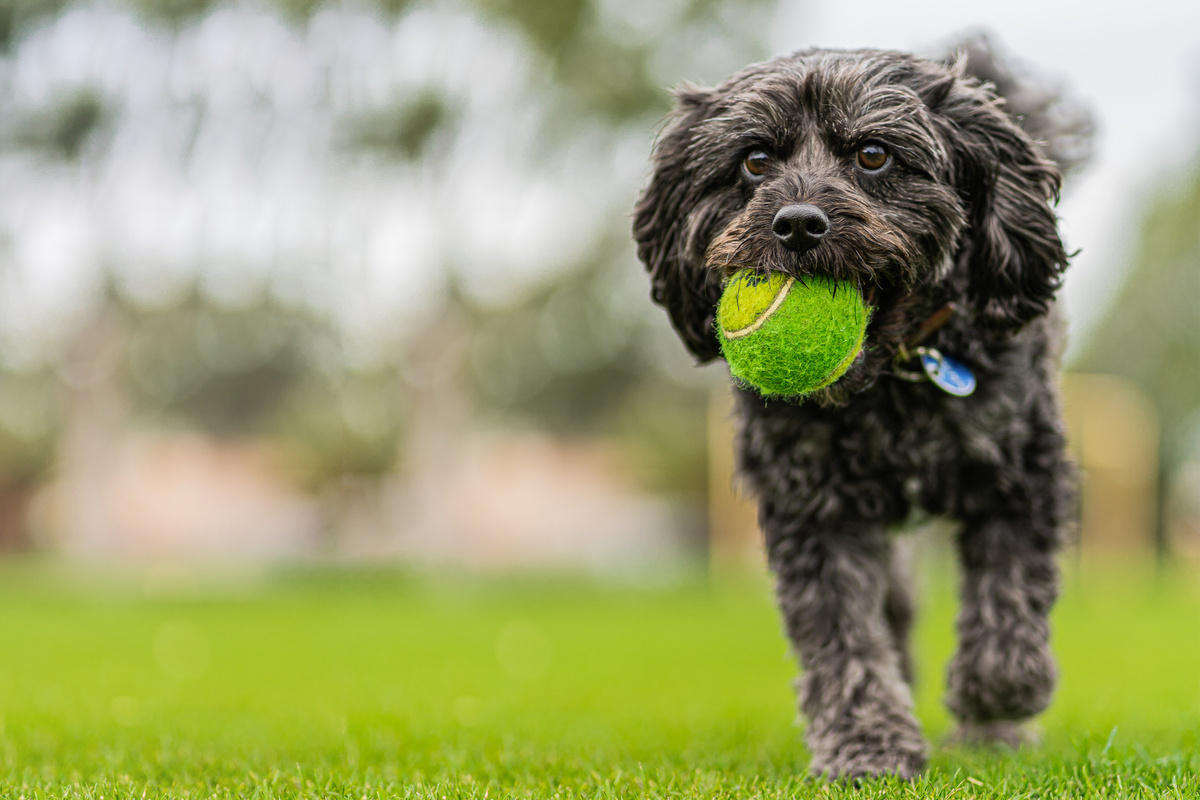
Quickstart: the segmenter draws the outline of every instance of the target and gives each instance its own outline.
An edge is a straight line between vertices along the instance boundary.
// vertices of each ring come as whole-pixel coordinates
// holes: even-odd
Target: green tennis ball
[[[752,269],[736,271],[725,287],[717,309],[717,328],[721,348],[734,377],[758,390],[764,396],[804,396],[835,382],[843,375],[861,351],[870,310],[856,285],[818,277],[805,277],[802,281],[776,271],[763,275]]]

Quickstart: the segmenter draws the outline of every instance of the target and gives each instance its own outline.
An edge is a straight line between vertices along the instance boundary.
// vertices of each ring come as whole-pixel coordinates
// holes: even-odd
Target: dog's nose
[[[772,230],[785,247],[798,253],[802,253],[814,248],[829,231],[830,227],[829,219],[822,210],[812,204],[793,204],[782,207],[773,219]]]

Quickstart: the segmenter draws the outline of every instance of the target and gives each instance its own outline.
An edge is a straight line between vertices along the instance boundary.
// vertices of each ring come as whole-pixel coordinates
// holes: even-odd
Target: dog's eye
[[[890,155],[886,149],[881,145],[877,143],[869,143],[859,148],[856,156],[858,165],[863,169],[869,171],[876,171],[881,169],[889,163]]]
[[[763,151],[759,150],[755,150],[746,155],[742,163],[742,167],[746,174],[753,179],[761,177],[766,173],[771,160],[770,155]]]

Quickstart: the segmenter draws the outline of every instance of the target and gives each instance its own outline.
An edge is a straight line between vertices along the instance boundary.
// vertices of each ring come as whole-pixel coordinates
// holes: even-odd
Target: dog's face
[[[887,368],[900,344],[937,306],[953,300],[970,313],[973,325],[1002,336],[1046,311],[1066,261],[1048,200],[1056,196],[1060,175],[984,87],[963,76],[959,68],[898,53],[810,51],[748,67],[713,90],[685,89],[655,151],[653,177],[636,206],[634,229],[639,255],[652,274],[653,298],[667,308],[678,333],[696,356],[705,361],[720,354],[712,319],[723,282],[731,271],[748,267],[798,276],[824,275],[856,283],[875,309],[863,355],[840,381],[816,395],[818,402],[839,403],[870,385]]]

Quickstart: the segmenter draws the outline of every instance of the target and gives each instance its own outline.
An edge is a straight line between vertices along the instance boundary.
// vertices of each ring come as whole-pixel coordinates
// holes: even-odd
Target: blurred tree
[[[452,123],[452,111],[445,96],[426,89],[404,100],[400,104],[357,114],[343,123],[343,147],[349,151],[363,150],[387,156],[394,156],[406,161],[416,161],[427,155],[430,143]]]
[[[491,423],[547,430],[562,436],[617,435],[637,451],[644,485],[702,502],[707,490],[705,416],[710,380],[691,372],[660,311],[652,306],[641,267],[632,256],[627,217],[637,186],[630,186],[596,223],[595,245],[561,261],[551,275],[504,303],[489,303],[472,294],[470,277],[450,263],[452,275],[444,307],[428,329],[466,328],[467,346],[454,353],[463,360],[459,381],[474,401],[475,413]],[[774,4],[767,1],[693,0],[652,11],[596,0],[473,0],[486,19],[518,32],[546,70],[538,100],[547,106],[532,131],[530,177],[565,166],[557,159],[586,137],[601,152],[635,126],[646,143],[671,103],[667,83],[717,79],[730,69],[765,56],[762,23]],[[463,122],[442,94],[425,93],[343,121],[348,146],[410,162],[424,157],[425,168],[440,169],[429,157],[428,143]],[[435,411],[437,404],[415,404]],[[415,427],[433,426],[417,419]]]
[[[614,436],[622,440],[633,456],[634,477],[645,489],[667,494],[701,507],[707,490],[706,408],[716,373],[696,371],[675,340],[674,334],[647,301],[641,267],[631,259],[619,230],[575,270],[561,272],[516,303],[499,307],[485,306],[459,290],[454,296],[471,332],[466,354],[469,367],[467,384],[484,420],[545,431],[561,436]]]
[[[319,498],[323,509],[325,548],[336,550],[340,541],[357,538],[360,544],[387,539],[391,534],[384,506],[384,489],[388,476],[398,469],[411,410],[410,388],[394,365],[377,365],[367,368],[349,368],[344,358],[321,369],[310,369],[279,406],[271,437],[281,446],[289,476],[298,486]]]
[[[313,352],[329,332],[310,312],[285,306],[271,299],[232,308],[217,305],[194,286],[177,301],[161,307],[136,305],[123,295],[114,296],[121,310],[128,337],[125,378],[135,409],[143,418],[180,424],[220,436],[242,436],[262,433],[270,425],[281,404],[312,369]]]
[[[714,81],[738,66],[765,57],[765,23],[774,3],[767,0],[689,0],[651,8],[635,2],[603,2],[599,0],[474,0],[484,13],[521,31],[535,49],[550,61],[553,91],[558,95],[558,113],[551,120],[559,125],[585,118],[612,126],[637,118],[656,117],[669,109],[670,97],[663,83],[676,84],[683,80]]]
[[[283,452],[287,476],[301,489],[321,498],[330,547],[340,532],[345,518],[376,507],[382,480],[395,469],[406,415],[406,389],[399,366],[390,362],[354,367],[331,321],[306,308],[289,306],[269,297],[234,307],[222,306],[194,286],[171,304],[146,307],[110,291],[111,302],[118,308],[124,343],[120,383],[140,424],[204,432],[217,438],[251,438],[273,442]]]
[[[1182,445],[1200,409],[1200,209],[1200,157],[1196,157],[1181,179],[1149,201],[1124,285],[1073,366],[1079,370],[1125,375],[1145,390],[1156,405],[1162,431],[1160,487],[1165,491],[1170,486],[1182,459],[1188,455]],[[1164,516],[1160,503],[1159,528],[1161,547]]]
[[[218,4],[215,0],[131,0],[130,4],[142,15],[149,20],[165,22],[171,25],[178,27],[201,17]],[[310,11],[314,6],[309,6]]]
[[[58,375],[45,366],[30,371],[7,368],[0,370],[0,551],[22,549],[28,546],[29,540],[26,513],[36,489],[49,475],[55,462],[64,413],[64,390]]]
[[[138,415],[148,421],[202,431],[218,437],[274,437],[294,455],[294,476],[307,488],[314,489],[345,476],[373,477],[389,472],[394,465],[402,423],[403,391],[399,368],[385,364],[354,369],[343,351],[334,325],[308,309],[289,306],[271,298],[235,307],[220,306],[194,286],[173,304],[155,307],[140,306],[121,295],[110,295],[120,308],[126,335],[123,383]]]
[[[88,88],[55,97],[43,106],[25,110],[22,116],[15,120],[12,137],[17,148],[43,152],[51,157],[69,161],[77,160],[88,141],[103,130],[112,113],[98,93]]]
[[[654,369],[645,359],[639,338],[647,334],[647,320],[630,307],[622,307],[622,294],[611,285],[616,274],[610,267],[611,254],[602,254],[578,270],[561,274],[512,306],[489,309],[464,296],[463,302],[469,305],[473,331],[469,360],[474,387],[486,410],[564,435],[597,433],[607,429],[623,398]]]
[[[49,359],[12,359],[10,353],[0,352],[0,550],[23,550],[32,544],[27,511],[41,483],[50,477],[58,459],[63,433],[67,425],[68,391],[60,365]],[[0,149],[37,154],[52,163],[71,164],[81,162],[85,148],[104,130],[112,114],[101,95],[88,87],[74,91],[54,92],[40,105],[19,105],[6,98],[7,113],[0,123]],[[0,54],[8,55],[16,42],[42,20],[62,11],[67,4],[50,0],[0,1]],[[0,265],[5,289],[13,289],[23,278],[19,269],[14,269],[9,237],[0,241]]]
[[[645,486],[702,502],[707,490],[705,416],[712,375],[692,374],[660,311],[647,300],[648,289],[629,242],[627,217],[637,186],[610,212],[596,245],[514,303],[499,308],[477,303],[469,312],[475,332],[470,349],[470,385],[488,413],[564,435],[601,434],[622,436],[637,454]],[[587,0],[477,0],[487,14],[520,30],[550,64],[553,110],[542,133],[544,146],[553,152],[556,136],[573,145],[572,129],[586,128],[591,136],[617,138],[635,123],[647,143],[671,101],[665,83],[716,80],[730,69],[765,56],[764,21],[773,3],[691,0],[664,11],[639,13],[631,6]]]
[[[367,369],[351,369],[342,364],[334,371],[312,371],[298,384],[281,405],[274,429],[289,453],[292,475],[306,488],[315,491],[347,479],[369,482],[389,473],[395,468],[404,430],[408,389],[399,370],[377,365]]]
[[[58,13],[69,4],[68,0],[0,0],[0,53],[8,53],[12,48],[14,43],[27,34],[30,29],[43,19]]]
[[[495,19],[513,25],[523,32],[535,48],[550,59],[557,88],[570,96],[577,108],[604,115],[615,121],[633,117],[650,109],[665,110],[665,97],[648,74],[647,63],[655,48],[653,44],[627,39],[602,23],[601,4],[590,0],[478,0],[478,5]],[[691,2],[680,16],[686,16],[707,3]]]
[[[348,6],[305,0],[276,0],[253,8],[204,0],[132,0],[112,6],[47,0],[0,0],[0,157],[20,150],[18,162],[66,209],[45,228],[65,231],[84,217],[100,231],[89,243],[115,249],[81,259],[154,274],[158,258],[199,273],[229,271],[232,264],[288,272],[279,295],[222,304],[193,288],[169,304],[140,303],[111,287],[94,301],[119,322],[120,380],[140,421],[198,429],[219,436],[273,436],[292,451],[298,480],[315,491],[348,478],[374,480],[393,468],[403,435],[426,424],[413,409],[445,410],[444,381],[423,402],[408,367],[427,360],[469,392],[478,413],[489,420],[548,429],[564,435],[626,435],[669,455],[647,461],[647,484],[672,491],[703,493],[705,383],[691,376],[632,256],[627,217],[645,153],[617,164],[630,141],[644,151],[671,99],[665,87],[686,79],[710,81],[765,53],[762,41],[773,0],[691,0],[659,5],[627,0],[466,0],[460,3],[383,0]],[[401,269],[451,276],[441,318],[466,329],[432,359],[423,326],[369,358],[344,345],[355,322],[353,291],[369,292],[358,269],[369,234],[408,219],[369,219],[372,188],[390,182],[419,187],[421,200],[445,226],[426,247],[403,252]],[[585,206],[576,249],[546,258],[537,280],[500,303],[480,299],[456,249],[463,203],[480,203],[475,181],[482,151],[521,186],[570,190]],[[413,32],[477,36],[482,28],[501,56],[520,64],[501,98],[481,96],[473,50],[438,74],[407,75],[397,44]],[[261,247],[238,251],[239,214],[260,221]],[[95,23],[111,26],[106,46],[86,47],[80,29]],[[17,69],[23,43],[30,43],[38,69]],[[295,154],[322,165],[297,181]],[[172,246],[158,247],[154,225],[171,228]],[[354,51],[359,40],[376,43],[369,64]],[[298,229],[294,250],[278,248],[278,240]],[[320,198],[291,196],[292,186],[323,192]],[[161,213],[162,198],[180,202],[177,214]],[[152,222],[115,231],[139,213]],[[288,186],[261,203],[261,187]],[[13,467],[13,474],[40,476],[45,471]],[[54,454],[53,435],[38,446]],[[78,257],[66,246],[53,257]]]

